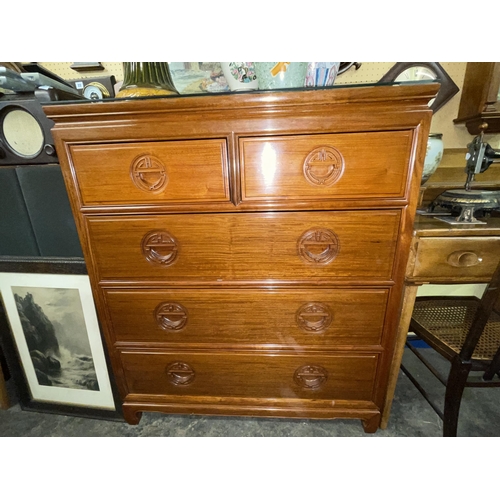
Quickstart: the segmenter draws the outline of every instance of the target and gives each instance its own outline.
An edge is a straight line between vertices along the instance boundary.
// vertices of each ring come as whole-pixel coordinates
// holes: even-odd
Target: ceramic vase
[[[333,85],[339,70],[340,62],[310,62],[308,63],[304,86],[307,87],[320,87],[331,86]]]
[[[427,146],[427,150],[424,163],[424,167],[422,176],[421,185],[425,183],[437,169],[442,159],[444,148],[442,137],[442,134],[437,133],[433,133],[429,135]]]
[[[302,88],[304,84],[308,63],[304,62],[256,62],[255,67],[258,80],[259,89]]]
[[[254,90],[258,89],[258,81],[255,69],[255,66],[253,62],[221,62],[222,71],[231,91],[237,91]]]

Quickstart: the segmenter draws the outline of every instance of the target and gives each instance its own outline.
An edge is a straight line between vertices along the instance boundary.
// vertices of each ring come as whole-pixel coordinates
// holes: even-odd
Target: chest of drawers
[[[138,423],[143,411],[182,413],[313,418],[361,418],[367,432],[375,432],[381,419],[400,312],[403,282],[430,120],[429,102],[439,85],[427,84],[179,97],[45,106],[45,112],[55,123],[53,133],[83,247],[104,336],[128,423]]]

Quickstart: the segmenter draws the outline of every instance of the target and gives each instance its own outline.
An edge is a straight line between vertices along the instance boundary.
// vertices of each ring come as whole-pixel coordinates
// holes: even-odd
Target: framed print
[[[76,415],[98,418],[121,419],[118,408],[116,393],[112,385],[89,280],[83,259],[78,258],[62,259],[1,257],[0,265],[0,341],[19,396],[20,405],[24,409]]]

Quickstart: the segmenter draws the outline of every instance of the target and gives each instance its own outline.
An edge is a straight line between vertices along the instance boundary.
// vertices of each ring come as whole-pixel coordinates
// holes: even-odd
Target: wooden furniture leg
[[[7,390],[1,366],[0,367],[0,409],[8,409],[10,406],[9,398],[8,397]]]
[[[448,379],[448,383],[446,388],[443,425],[443,437],[456,437],[457,433],[459,412],[463,393],[471,367],[470,362],[463,362],[457,357],[453,360]]]
[[[380,429],[386,429],[388,422],[393,399],[398,378],[405,345],[417,293],[418,285],[406,285],[404,292],[402,310],[400,321],[397,334],[397,338],[393,358],[391,365],[388,385],[384,407],[380,424]]]

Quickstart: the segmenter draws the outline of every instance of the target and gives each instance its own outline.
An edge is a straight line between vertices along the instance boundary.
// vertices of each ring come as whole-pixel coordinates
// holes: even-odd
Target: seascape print
[[[85,322],[79,290],[67,288],[29,287],[13,286],[12,288],[23,331],[39,385],[94,391],[99,391],[99,387]]]

